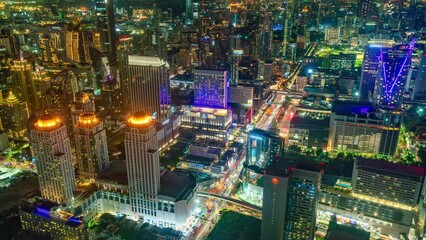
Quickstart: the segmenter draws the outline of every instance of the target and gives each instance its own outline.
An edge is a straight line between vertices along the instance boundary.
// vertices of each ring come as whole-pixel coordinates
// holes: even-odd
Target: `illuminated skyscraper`
[[[74,127],[74,131],[76,151],[78,166],[78,174],[81,179],[93,179],[97,177],[99,173],[106,169],[109,165],[109,159],[108,154],[106,132],[102,122],[98,120],[93,112],[85,112],[80,115],[77,123]]]
[[[88,36],[86,36],[82,28],[80,20],[76,18],[72,22],[69,27],[69,28],[66,32],[66,37],[65,41],[66,45],[66,54],[67,58],[73,61],[80,63],[91,63],[89,48]]]
[[[50,115],[42,115],[37,121],[32,128],[31,133],[31,145],[34,152],[42,198],[61,204],[64,203],[69,204],[73,197],[73,192],[75,188],[75,178],[74,169],[72,163],[72,157],[70,140],[67,134],[66,126],[60,123],[59,119],[55,118]]]
[[[132,38],[128,36],[124,36],[119,39],[119,42],[117,48],[117,53],[118,73],[117,75],[119,80],[119,84],[121,91],[121,107],[122,111],[130,111],[130,89],[129,68],[128,70],[129,64],[129,55],[131,55],[133,51]]]
[[[111,59],[113,63],[116,61],[116,53],[117,49],[116,42],[116,36],[115,21],[113,0],[95,0],[96,18],[96,25],[97,29],[100,33],[100,38],[102,47],[101,51],[107,52],[111,55]]]
[[[401,106],[402,102],[405,84],[406,84],[408,71],[411,64],[411,54],[415,44],[414,40],[410,45],[397,45],[387,51],[380,50],[378,66],[378,76],[376,80],[373,98],[373,102],[377,107],[394,108],[398,108]]]
[[[26,61],[23,57],[22,52],[19,60],[14,60],[11,68],[11,72],[12,78],[11,87],[13,92],[20,101],[25,102],[28,106],[30,112],[34,111],[33,110],[33,103],[34,95],[33,97],[34,91],[34,87],[32,78],[32,69],[31,64]]]
[[[376,80],[378,76],[379,65],[380,53],[381,51],[387,52],[392,46],[393,42],[387,42],[383,41],[376,44],[369,44],[366,49],[364,55],[361,78],[359,94],[359,101],[372,101]]]
[[[247,138],[247,142],[246,161],[244,162],[244,166],[241,177],[243,182],[242,189],[245,194],[255,201],[262,202],[263,190],[259,181],[264,179],[264,173],[268,168],[284,155],[284,139],[277,135],[271,132],[259,129],[255,129],[250,131]]]
[[[43,70],[39,70],[38,66],[36,66],[36,70],[32,75],[34,88],[33,101],[32,99],[33,109],[36,111],[40,112],[44,110],[45,110],[51,106],[51,95],[50,97],[51,89],[51,79],[47,72]]]
[[[44,63],[55,63],[55,65],[59,61],[56,53],[55,50],[52,39],[47,35],[46,36],[42,35],[38,37],[38,42],[41,53],[41,57]]]
[[[289,162],[282,166],[268,170],[264,178],[263,191],[263,202],[261,232],[261,240],[268,240],[272,239],[277,240],[309,240],[314,239],[316,222],[317,207],[319,199],[321,181],[323,171],[321,166],[302,163],[298,163],[293,166],[291,162]]]
[[[128,56],[128,75],[130,82],[130,91],[131,107],[132,113],[140,112],[144,112],[150,115],[154,115],[157,121],[161,121],[169,115],[170,103],[171,99],[170,90],[169,67],[168,63],[158,57],[138,56]]]
[[[204,67],[199,67],[194,69],[194,106],[201,107],[217,108],[222,109],[227,109],[228,95],[229,75],[227,70],[214,68]]]
[[[7,98],[3,99],[1,92],[0,93],[0,120],[2,124],[0,126],[10,135],[15,137],[24,136],[26,132],[29,115],[28,113],[27,104],[23,102],[18,100],[14,94],[10,92]]]
[[[130,202],[132,206],[132,210],[139,215],[144,216],[145,219],[155,219],[157,214],[157,206],[158,202],[157,195],[160,190],[160,168],[158,144],[156,133],[155,122],[151,117],[139,112],[134,114],[128,121],[128,128],[126,132],[124,141],[127,171]]]

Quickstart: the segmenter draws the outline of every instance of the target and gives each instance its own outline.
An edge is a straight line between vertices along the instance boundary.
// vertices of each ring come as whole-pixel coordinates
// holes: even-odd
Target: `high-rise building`
[[[59,62],[58,57],[55,50],[52,39],[47,35],[41,35],[40,37],[39,35],[38,42],[41,53],[41,56],[43,63],[53,63],[55,64]]]
[[[193,70],[194,78],[194,106],[199,107],[207,107],[212,108],[227,109],[228,95],[229,75],[227,70],[223,69],[212,68],[206,67],[198,67]]]
[[[261,232],[261,240],[280,240],[284,239],[289,240],[309,240],[314,239],[317,211],[317,207],[319,199],[321,181],[323,172],[321,166],[302,163],[294,164],[288,161],[285,166],[268,170],[264,178],[263,191],[263,202]]]
[[[375,110],[371,104],[352,102],[335,102],[332,109],[332,113],[330,117],[330,128],[328,142],[328,151],[347,151],[367,153],[378,154],[392,156],[396,151],[402,118],[401,112],[397,111]]]
[[[413,92],[413,100],[415,100],[426,101],[426,54],[423,54],[422,58],[421,59],[417,74],[415,81]]]
[[[31,64],[24,59],[21,52],[21,56],[19,60],[14,60],[11,69],[12,81],[10,86],[13,92],[20,101],[25,102],[28,106],[30,112],[33,112],[34,87],[33,83],[32,68]]]
[[[99,173],[106,169],[110,164],[108,154],[106,132],[102,122],[98,120],[94,112],[86,112],[81,114],[80,115],[78,121],[74,128],[75,143],[78,167],[78,177],[84,179],[93,179],[97,177]]]
[[[415,207],[418,203],[424,176],[424,170],[422,167],[412,166],[388,162],[383,160],[376,160],[362,159],[354,162],[354,165],[352,179],[352,190],[353,194],[360,195],[370,199],[372,201],[386,201]]]
[[[76,125],[78,122],[79,117],[81,113],[88,112],[96,112],[95,103],[94,99],[86,92],[77,92],[75,95],[75,100],[72,105],[71,110],[72,126]]]
[[[114,5],[113,0],[95,0],[96,22],[96,27],[99,32],[100,36],[101,50],[103,52],[108,52],[111,57],[111,62],[113,63],[117,60],[116,53],[117,49],[116,42],[116,30],[115,26]]]
[[[36,121],[31,130],[31,145],[34,153],[41,192],[43,198],[59,204],[67,204],[71,203],[73,196],[73,192],[75,188],[75,178],[74,169],[72,163],[72,157],[70,141],[67,132],[66,126],[62,124],[59,119],[49,115],[43,115]]]
[[[263,195],[263,191],[261,182],[264,176],[264,172],[284,155],[284,139],[272,132],[266,131],[259,129],[255,129],[250,131],[247,138],[247,143],[246,158],[242,172],[241,178],[243,183],[242,190],[244,194],[255,202],[261,203]]]
[[[121,103],[122,111],[129,112],[131,103],[130,102],[130,89],[129,68],[129,55],[131,55],[133,51],[132,38],[128,36],[121,36],[117,48],[117,56],[118,74],[117,74],[121,91]]]
[[[150,116],[137,112],[128,121],[128,128],[126,132],[124,141],[125,145],[125,151],[130,201],[133,211],[146,219],[156,219],[158,204],[157,194],[160,192],[160,168],[158,144],[156,133],[155,122]]]
[[[36,71],[32,74],[34,89],[33,98],[32,102],[34,111],[40,112],[41,111],[45,110],[51,106],[51,79],[47,72],[43,70],[40,70],[37,65],[36,67]]]
[[[66,32],[66,36],[65,40],[66,44],[66,54],[67,58],[73,61],[80,63],[91,63],[89,48],[89,41],[88,37],[83,30],[79,19],[74,19],[70,25],[68,30]]]
[[[16,137],[24,136],[26,133],[29,115],[28,113],[27,104],[23,102],[18,100],[14,94],[10,91],[7,98],[3,99],[1,91],[0,92],[0,122],[1,122],[0,126],[10,135]]]
[[[128,75],[130,82],[130,91],[131,107],[132,113],[140,112],[144,112],[155,117],[157,121],[161,121],[169,115],[171,96],[170,91],[169,66],[167,62],[157,57],[139,56],[128,56]]]
[[[389,40],[384,40],[380,41],[377,41],[368,45],[366,49],[364,54],[364,58],[362,66],[362,70],[360,86],[359,93],[359,101],[372,101],[376,80],[378,78],[379,62],[380,56],[380,52],[386,52],[391,49],[394,42]]]
[[[387,51],[381,50],[379,54],[378,71],[378,75],[375,83],[375,87],[373,97],[373,102],[377,107],[394,108],[398,108],[401,106],[403,97],[404,89],[406,84],[408,71],[411,64],[411,54],[414,47],[414,41],[409,45],[397,45]]]

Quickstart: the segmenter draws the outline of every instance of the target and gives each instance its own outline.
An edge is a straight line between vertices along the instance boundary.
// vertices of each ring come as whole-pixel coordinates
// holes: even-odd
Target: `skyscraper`
[[[111,58],[111,62],[114,63],[117,58],[116,53],[117,49],[116,42],[115,15],[114,17],[114,5],[113,0],[95,0],[96,18],[96,27],[100,34],[101,44],[102,48],[101,51],[110,53]]]
[[[292,162],[288,161],[278,168],[269,169],[265,177],[264,184],[261,235],[261,240],[280,240],[284,239],[289,240],[309,240],[314,239],[316,221],[317,207],[319,198],[320,186],[323,172],[321,166],[304,163],[293,164]]]
[[[93,179],[97,177],[99,173],[106,169],[109,165],[109,159],[108,154],[106,132],[102,122],[96,118],[94,112],[87,112],[80,114],[78,121],[74,128],[75,143],[78,167],[78,174],[81,179]]]
[[[49,115],[44,115],[39,118],[32,128],[31,133],[31,144],[36,160],[36,164],[40,187],[42,197],[53,202],[69,204],[73,197],[73,192],[75,188],[75,178],[74,169],[72,163],[72,157],[70,140],[67,134],[66,126],[60,123],[59,119]]]
[[[66,32],[66,37],[65,41],[66,45],[66,54],[67,58],[73,61],[80,63],[87,63],[91,62],[90,56],[89,47],[88,37],[83,30],[79,19],[75,18],[71,23],[68,30]]]
[[[34,111],[38,111],[39,112],[45,110],[49,107],[51,106],[51,98],[50,94],[51,90],[51,79],[47,72],[43,70],[40,70],[37,65],[35,71],[32,75],[34,88],[33,100],[32,101]]]
[[[261,181],[263,181],[265,171],[282,157],[284,153],[284,139],[272,132],[266,131],[259,129],[255,129],[250,131],[247,138],[247,143],[246,158],[241,176],[243,184],[242,185],[242,190],[245,195],[256,202],[261,203],[263,195],[263,191]]]
[[[22,52],[19,60],[14,60],[11,69],[12,80],[11,85],[12,90],[15,95],[20,101],[25,102],[28,106],[30,112],[34,111],[33,110],[33,103],[34,95],[33,97],[34,92],[34,88],[32,76],[32,69],[31,64],[26,61],[23,57]]]
[[[132,54],[133,50],[132,42],[132,38],[128,36],[120,37],[119,42],[117,48],[117,56],[118,70],[118,74],[117,74],[121,91],[121,103],[122,111],[130,111],[130,89],[129,68],[128,70],[129,64],[129,55]]]
[[[140,112],[144,112],[151,116],[151,115],[155,116],[157,121],[161,121],[169,115],[170,103],[171,99],[170,90],[169,67],[168,63],[158,57],[138,56],[128,56],[128,75],[130,82],[130,89],[131,109],[132,113]]]
[[[373,98],[373,102],[377,107],[394,108],[399,108],[401,105],[408,72],[411,62],[411,54],[413,50],[415,41],[414,41],[409,45],[397,45],[387,51],[380,50],[378,66],[378,76],[376,80]]]
[[[417,74],[415,81],[413,92],[413,100],[418,100],[425,101],[426,99],[426,54],[423,54],[422,58],[421,59]]]
[[[227,108],[229,77],[228,71],[224,69],[213,68],[205,67],[198,67],[193,70],[194,76],[194,106],[199,107],[205,107],[214,108],[225,109]]]
[[[24,136],[26,132],[29,115],[28,113],[27,104],[23,102],[18,100],[14,94],[10,91],[7,98],[3,99],[1,92],[0,93],[0,121],[2,124],[0,125],[4,130],[8,132],[9,135],[16,137]]]
[[[392,46],[393,42],[384,40],[373,44],[369,44],[366,49],[364,54],[364,58],[362,66],[362,70],[360,86],[359,93],[359,101],[372,101],[376,80],[378,76],[380,52],[385,52],[389,50]]]
[[[158,201],[157,196],[160,190],[160,167],[158,145],[156,133],[155,122],[151,117],[139,112],[134,114],[128,121],[128,128],[126,132],[124,141],[125,145],[125,151],[130,201],[133,211],[139,215],[151,220],[156,218]]]

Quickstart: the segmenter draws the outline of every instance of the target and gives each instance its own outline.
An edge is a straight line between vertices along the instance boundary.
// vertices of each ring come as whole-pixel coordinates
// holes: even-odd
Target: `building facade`
[[[84,179],[93,179],[97,177],[99,173],[106,169],[110,163],[108,154],[106,132],[102,122],[98,120],[93,112],[88,112],[80,114],[77,124],[74,127],[74,132],[76,152],[78,167],[78,177]]]
[[[44,199],[60,204],[67,204],[71,203],[76,184],[75,183],[75,179],[74,168],[72,164],[72,157],[70,140],[67,134],[66,126],[60,123],[59,119],[49,115],[42,115],[37,121],[32,128],[31,133],[31,145],[34,152],[41,194]]]
[[[228,96],[229,74],[227,70],[221,69],[212,68],[204,67],[198,67],[200,68],[195,68],[193,72],[194,76],[194,106],[199,107],[203,107],[223,109],[227,109]]]
[[[137,56],[130,55],[132,56],[128,56],[128,75],[130,82],[130,87],[131,113],[144,112],[151,116],[155,116],[157,121],[161,121],[169,115],[171,96],[170,91],[169,66],[167,62],[157,57]]]

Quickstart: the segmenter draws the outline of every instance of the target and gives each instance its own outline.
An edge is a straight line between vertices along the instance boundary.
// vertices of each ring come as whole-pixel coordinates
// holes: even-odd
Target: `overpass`
[[[207,192],[197,192],[197,196],[201,197],[212,198],[218,199],[244,207],[254,211],[261,212],[262,212],[262,208],[252,204],[239,200],[234,198],[223,196],[224,195],[215,194]]]

